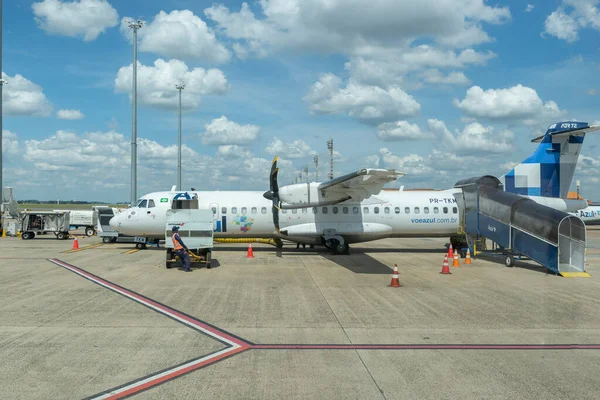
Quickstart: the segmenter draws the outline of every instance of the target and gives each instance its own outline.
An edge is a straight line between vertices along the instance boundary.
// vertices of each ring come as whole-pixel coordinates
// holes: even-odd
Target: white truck
[[[84,228],[87,236],[93,236],[95,233],[98,220],[98,212],[94,209],[92,210],[54,210],[54,212],[63,212],[70,211],[70,226],[75,229]]]

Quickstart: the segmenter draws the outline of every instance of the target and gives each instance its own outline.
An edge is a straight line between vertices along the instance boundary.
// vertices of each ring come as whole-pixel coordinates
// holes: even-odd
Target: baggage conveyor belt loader
[[[457,198],[461,213],[462,227],[465,232],[467,241],[475,256],[480,252],[473,245],[483,238],[487,238],[497,244],[504,258],[506,266],[510,267],[514,266],[514,255],[524,256],[537,262],[552,272],[566,277],[581,276],[589,276],[585,271],[586,230],[583,222],[578,217],[537,203],[532,200],[520,195],[503,191],[502,183],[494,176],[484,176],[459,181],[454,186],[462,189],[462,195]]]
[[[190,259],[192,267],[196,263],[204,263],[208,268],[211,264],[211,256],[213,245],[213,212],[209,209],[172,209],[167,211],[166,216],[165,236],[166,260],[166,268],[171,268],[178,260],[173,250],[174,247],[172,239],[172,227],[176,225],[180,227],[179,232],[182,240],[191,252]]]

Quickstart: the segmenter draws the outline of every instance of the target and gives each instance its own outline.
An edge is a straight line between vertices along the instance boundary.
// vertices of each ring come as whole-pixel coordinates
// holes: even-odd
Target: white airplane
[[[580,218],[586,225],[600,225],[600,206],[591,206],[591,205],[574,213],[570,213]]]
[[[281,238],[303,244],[324,245],[337,253],[348,253],[350,244],[386,238],[405,237],[450,237],[453,244],[460,244],[464,239],[460,234],[460,215],[455,195],[462,194],[461,189],[455,188],[439,191],[381,191],[385,184],[405,174],[393,170],[365,169],[322,183],[293,184],[279,189],[277,181],[277,156],[273,162],[270,178],[270,190],[264,193],[256,191],[214,191],[210,192],[184,191],[155,192],[142,196],[136,205],[116,215],[109,221],[112,228],[125,235],[165,239],[166,210],[186,208],[208,208],[214,210],[214,238],[274,238],[282,245]],[[586,200],[567,200],[566,195],[570,186],[585,133],[600,129],[581,122],[564,122],[551,125],[544,136],[532,140],[540,143],[534,154],[500,178],[505,190],[525,196],[541,204],[567,212],[574,212],[587,206]]]

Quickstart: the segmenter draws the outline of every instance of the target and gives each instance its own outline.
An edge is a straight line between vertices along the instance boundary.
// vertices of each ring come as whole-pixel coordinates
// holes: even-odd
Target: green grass
[[[56,203],[48,204],[37,204],[19,204],[19,211],[23,211],[24,209],[31,210],[52,210],[56,209],[63,210],[91,210],[93,205],[94,204],[54,204]],[[127,205],[118,205],[100,204],[103,206],[122,208],[127,208]]]

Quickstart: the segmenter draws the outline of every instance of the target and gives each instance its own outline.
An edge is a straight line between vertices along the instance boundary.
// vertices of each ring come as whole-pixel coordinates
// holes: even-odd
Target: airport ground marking
[[[123,254],[132,254],[137,252],[141,250],[140,249],[134,248],[135,249],[128,250],[124,252],[120,253]]]
[[[76,252],[100,247],[104,245],[103,243],[99,243],[101,244],[97,244],[80,247],[79,249],[73,249],[61,252],[64,253],[72,253]]]
[[[120,399],[134,395],[197,370],[214,364],[218,362],[248,350],[600,350],[600,344],[257,344],[239,337],[231,333],[123,287],[80,268],[55,258],[47,260],[94,283],[132,300],[214,339],[223,344],[225,348],[151,374],[89,397],[86,399]]]

